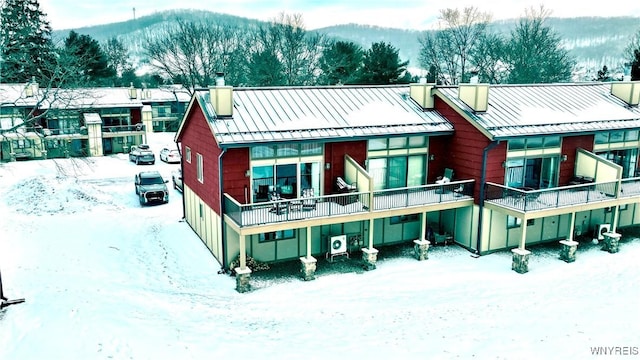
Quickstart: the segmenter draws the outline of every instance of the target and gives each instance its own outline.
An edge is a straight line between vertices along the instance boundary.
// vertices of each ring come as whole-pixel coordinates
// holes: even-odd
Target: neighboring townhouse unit
[[[416,246],[426,252],[428,245],[424,235],[431,232],[446,239],[444,233],[468,243],[474,231],[472,225],[474,180],[449,174],[450,181],[435,183],[437,178],[445,173],[448,142],[453,132],[452,125],[434,109],[430,85],[417,84],[410,86],[347,86],[325,87],[234,88],[223,86],[196,90],[176,137],[183,156],[184,202],[186,220],[225,269],[239,257],[239,291],[244,291],[249,271],[246,267],[247,255],[267,263],[300,258],[307,278],[312,278],[317,256],[347,255],[352,251],[361,251],[365,265],[374,269],[379,246],[416,241]]]
[[[620,236],[614,232],[619,227],[640,224],[640,180],[637,176],[640,121],[640,113],[637,109],[640,85],[634,82],[598,83],[521,85],[464,84],[457,87],[438,87],[435,91],[435,108],[452,123],[455,130],[448,147],[449,163],[462,177],[476,179],[474,221],[478,230],[474,239],[455,238],[460,244],[481,253],[517,247],[513,257],[526,260],[529,253],[526,245],[563,239],[577,246],[573,236],[586,234],[601,239],[607,233],[611,236]]]
[[[146,130],[156,132],[174,132],[177,130],[186,108],[191,98],[190,92],[181,85],[170,85],[157,88],[146,88],[138,90],[138,97],[143,105],[143,118]]]
[[[36,82],[25,84],[0,84],[0,161],[12,161],[26,159],[97,156],[128,152],[130,147],[146,141],[146,134],[157,124],[170,124],[174,126],[190,96],[176,89],[164,89],[142,90],[131,88],[76,88],[72,89],[40,88]],[[162,129],[166,129],[167,125],[158,125]]]
[[[403,242],[414,246],[416,258],[425,260],[430,241],[452,241],[478,254],[514,248],[514,271],[527,272],[528,245],[560,240],[575,250],[574,234],[615,235],[618,227],[640,224],[640,181],[637,177],[640,119],[637,107],[640,87],[634,82],[565,84],[513,85],[462,84],[458,86],[430,85],[243,88],[220,86],[196,90],[175,138],[183,153],[184,203],[186,220],[225,269],[238,260],[237,291],[247,291],[250,271],[246,266],[247,255],[267,263],[300,258],[304,279],[312,279],[318,256],[339,256],[361,251],[364,267],[374,269],[379,247]]]

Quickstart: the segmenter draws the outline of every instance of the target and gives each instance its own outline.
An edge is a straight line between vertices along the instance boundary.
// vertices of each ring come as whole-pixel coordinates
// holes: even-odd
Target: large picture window
[[[637,168],[638,164],[639,130],[630,130],[628,131],[615,131],[599,133],[595,134],[595,140],[594,151],[596,155],[615,163],[623,168],[622,178],[636,177],[639,174]]]
[[[368,142],[368,153],[367,170],[374,180],[374,189],[378,190],[407,187],[418,186],[426,184],[427,161],[428,147],[427,148],[428,138],[424,136],[414,136],[412,137],[406,137],[371,139]]]
[[[508,187],[535,189],[545,189],[557,186],[559,158],[555,156],[554,157],[538,158],[511,159],[506,162],[506,183]]]

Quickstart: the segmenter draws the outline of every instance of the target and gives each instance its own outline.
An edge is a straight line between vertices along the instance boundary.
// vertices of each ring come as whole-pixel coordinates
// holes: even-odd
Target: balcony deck
[[[630,178],[621,180],[619,196],[618,192],[618,182],[594,183],[566,186],[548,189],[527,191],[488,182],[486,189],[486,202],[497,206],[524,213],[526,212],[539,211],[563,207],[590,204],[622,198],[627,198],[640,196],[640,178]]]
[[[313,197],[281,200],[270,202],[251,204],[240,204],[225,194],[225,212],[238,226],[243,227],[308,219],[352,215],[373,212],[383,212],[391,210],[439,204],[449,202],[472,201],[474,180],[463,181],[443,184],[373,191],[373,207],[370,206],[371,198],[371,193],[367,192],[340,194]]]

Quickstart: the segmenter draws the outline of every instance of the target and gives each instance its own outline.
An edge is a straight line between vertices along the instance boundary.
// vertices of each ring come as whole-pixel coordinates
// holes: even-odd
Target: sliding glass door
[[[424,155],[413,155],[411,156],[402,156],[382,158],[376,158],[368,160],[368,168],[367,170],[374,180],[374,189],[379,190],[425,185],[426,162]]]
[[[275,193],[284,198],[298,198],[303,189],[313,189],[314,195],[320,195],[321,169],[320,162],[308,162],[304,163],[278,164],[272,165],[252,166],[253,192],[253,202],[259,202],[270,201],[270,193]]]
[[[558,175],[558,157],[549,157],[545,158],[512,159],[506,162],[506,186],[518,188],[541,189],[556,187]]]

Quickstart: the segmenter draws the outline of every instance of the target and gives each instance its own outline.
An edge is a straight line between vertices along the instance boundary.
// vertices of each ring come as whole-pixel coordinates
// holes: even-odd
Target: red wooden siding
[[[560,163],[559,180],[559,185],[562,186],[568,184],[574,174],[575,161],[576,157],[576,152],[578,148],[581,148],[588,151],[593,151],[594,135],[582,135],[580,136],[568,136],[562,138],[562,147],[561,154],[567,155],[567,160]]]
[[[131,123],[132,125],[135,124],[142,123],[142,121],[141,108],[132,108],[130,112],[131,119]]]
[[[366,168],[364,165],[367,154],[367,142],[363,140],[364,141],[357,141],[330,143],[325,143],[325,164],[330,163],[330,169],[325,169],[324,184],[324,194],[330,194],[334,192],[334,187],[336,176],[344,177],[344,158],[345,154],[348,155],[364,168]]]
[[[191,150],[191,163],[184,161],[183,170],[183,178],[184,184],[194,191],[202,200],[218,214],[221,216],[219,173],[218,158],[221,152],[221,150],[215,141],[214,137],[200,108],[197,104],[193,105],[188,116],[189,119],[183,130],[181,140],[183,157],[187,155],[185,149],[188,146]],[[197,180],[197,154],[203,155],[203,184]]]
[[[246,176],[246,171],[249,170],[250,163],[249,158],[249,148],[240,148],[238,149],[230,149],[224,154],[222,159],[223,175],[223,193],[227,193],[240,203],[249,203],[251,198],[250,187],[250,178]]]
[[[434,183],[438,177],[443,175],[444,171],[444,168],[448,167],[447,159],[449,158],[448,153],[448,144],[451,140],[451,136],[435,136],[429,138],[429,156],[433,156],[434,160],[429,161],[427,171],[427,183]]]
[[[442,168],[450,168],[454,170],[454,180],[476,179],[474,192],[475,196],[479,197],[482,175],[482,164],[484,149],[491,143],[489,139],[446,103],[440,99],[436,97],[435,102],[435,108],[454,125],[455,132],[454,136],[447,138],[445,150],[441,157],[436,153],[436,159]],[[506,142],[501,142],[490,151],[487,158],[486,182],[504,183],[504,169],[502,165],[506,158]]]

